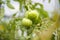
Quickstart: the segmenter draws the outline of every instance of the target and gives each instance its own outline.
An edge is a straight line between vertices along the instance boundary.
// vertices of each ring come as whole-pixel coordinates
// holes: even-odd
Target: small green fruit
[[[22,20],[22,25],[27,26],[31,26],[32,25],[32,21],[30,19],[24,18]]]
[[[27,11],[25,17],[34,21],[34,20],[38,19],[39,15],[39,13],[35,10],[30,10],[32,11]]]

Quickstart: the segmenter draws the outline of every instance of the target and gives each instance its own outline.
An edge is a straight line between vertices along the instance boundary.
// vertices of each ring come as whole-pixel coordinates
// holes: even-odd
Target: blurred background
[[[13,20],[12,17],[13,15],[16,14],[16,17],[23,17],[24,16],[24,14],[26,12],[26,9],[24,8],[24,4],[22,5],[22,7],[21,7],[21,4],[17,0],[14,1],[14,0],[2,0],[0,1],[0,8],[1,10],[0,10],[0,21],[6,22],[7,25],[9,21],[10,20],[12,19]],[[31,2],[33,5],[34,3],[41,3],[44,6],[44,10],[46,10],[48,13],[49,16],[51,19],[52,16],[54,11],[58,11],[59,14],[60,14],[60,3],[59,2],[60,2],[60,0],[51,0],[51,1],[48,1],[48,0],[31,0]],[[55,39],[54,40],[60,40],[60,28],[58,28],[58,31],[55,32],[56,34],[55,34],[55,37],[54,37]],[[16,32],[17,34],[16,35],[21,35],[21,30],[19,30],[19,27],[17,28],[18,31]],[[2,23],[3,25],[6,25],[4,23],[0,22],[0,24]],[[26,33],[24,32],[25,37],[26,36]],[[20,10],[20,7],[21,7],[22,11]],[[39,8],[39,5],[36,7]],[[16,24],[13,23],[12,25],[14,24],[16,26]],[[13,7],[10,7],[11,6],[13,5]],[[1,4],[1,1],[2,1],[2,4]],[[28,1],[26,3],[28,3]],[[12,5],[9,5],[12,4]],[[10,26],[10,23],[9,26]],[[9,3],[11,3],[9,4]],[[13,8],[13,7],[15,7]],[[13,35],[12,33],[11,33]],[[18,37],[18,38],[20,38]],[[24,1],[24,0],[23,1]],[[10,8],[9,7],[10,7]],[[1,29],[1,28],[0,28]],[[6,36],[6,35],[5,35]],[[10,37],[9,38],[10,38]],[[12,40],[12,39],[11,40]]]

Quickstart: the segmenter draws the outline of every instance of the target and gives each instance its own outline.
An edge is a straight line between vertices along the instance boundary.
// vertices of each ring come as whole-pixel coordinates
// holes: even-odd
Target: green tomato
[[[30,19],[24,18],[22,20],[22,25],[24,26],[28,26],[28,27],[32,25],[32,21]]]
[[[27,11],[25,17],[34,21],[34,20],[38,19],[39,15],[39,13],[35,10],[30,10],[32,11]]]

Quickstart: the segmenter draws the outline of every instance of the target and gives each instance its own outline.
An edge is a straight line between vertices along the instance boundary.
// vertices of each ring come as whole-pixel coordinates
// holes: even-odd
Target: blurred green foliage
[[[36,24],[35,23],[33,23],[33,25],[31,27],[26,27],[21,24],[21,22],[23,18],[20,17],[15,17],[17,13],[13,14],[13,16],[12,16],[11,20],[9,20],[9,22],[4,22],[4,21],[2,21],[2,19],[3,17],[1,18],[1,20],[0,20],[0,25],[2,25],[2,26],[0,26],[0,29],[2,29],[2,30],[0,30],[0,40],[32,40],[33,37],[33,33],[34,33],[33,31],[35,30],[39,30],[40,31],[48,29],[48,27],[50,27],[54,23],[52,20],[50,20],[48,13],[46,10],[44,10],[44,7],[43,4],[39,3],[32,4],[32,1],[31,0],[13,0],[20,3],[19,4],[20,6],[19,7],[20,7],[20,11],[22,11],[22,8],[24,5],[25,11],[29,11],[29,10],[37,10],[39,14],[39,19],[34,22],[37,22]],[[14,6],[10,3],[11,2],[10,0],[6,0],[6,2],[3,1],[1,0],[0,2],[0,5],[4,4],[5,3],[10,9],[14,9]],[[15,34],[17,34],[18,30],[21,30],[22,32],[21,36],[19,36],[19,38],[15,38],[16,37]],[[0,8],[1,11],[0,11],[0,17],[3,16],[2,13],[4,13],[4,8]],[[55,37],[54,33],[52,36],[51,40],[55,40],[54,36]],[[58,40],[60,40],[60,29],[58,33],[59,39]],[[27,35],[26,35],[26,37],[24,37],[24,32],[26,32]],[[40,6],[40,8],[36,8],[37,5],[39,5]],[[51,2],[51,0],[48,0],[49,3]],[[40,20],[42,20],[40,21]],[[59,0],[60,1],[60,0]],[[38,22],[37,21],[38,21]],[[27,32],[26,31],[27,31]],[[16,33],[15,33],[16,32]]]

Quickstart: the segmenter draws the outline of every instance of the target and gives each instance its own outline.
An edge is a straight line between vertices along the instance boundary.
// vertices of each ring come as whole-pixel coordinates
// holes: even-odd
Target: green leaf
[[[39,5],[42,10],[44,8],[42,4],[38,3],[34,3],[36,4],[32,5],[32,7],[34,10],[36,6]]]
[[[8,2],[10,2],[10,0],[5,0]]]
[[[59,4],[60,2],[60,0],[59,0]]]
[[[18,12],[14,13],[12,17],[15,17],[17,13]]]
[[[48,0],[49,4],[51,1],[52,0]]]
[[[16,12],[15,14],[12,15],[15,16],[16,16]]]
[[[24,6],[27,11],[28,9],[27,5],[26,4],[25,6]]]
[[[3,14],[4,12],[4,8],[0,8],[0,14]]]
[[[4,1],[0,0],[0,5],[3,3],[3,2]]]
[[[37,8],[38,13],[39,11],[40,17],[44,18],[49,17],[48,12],[43,9],[39,9]]]
[[[47,11],[43,11],[41,14],[45,17],[49,17],[48,12]]]
[[[22,1],[20,4],[20,8],[19,8],[22,12]]]
[[[8,3],[7,2],[7,6],[12,9],[15,9],[12,4]]]
[[[52,0],[48,0],[49,4],[51,1]],[[45,0],[42,1],[45,2]]]
[[[0,10],[0,20],[4,15],[4,8],[1,7]]]
[[[15,0],[13,1],[17,1],[19,0]]]
[[[24,0],[13,0],[19,2],[19,8],[22,12],[22,7]]]

